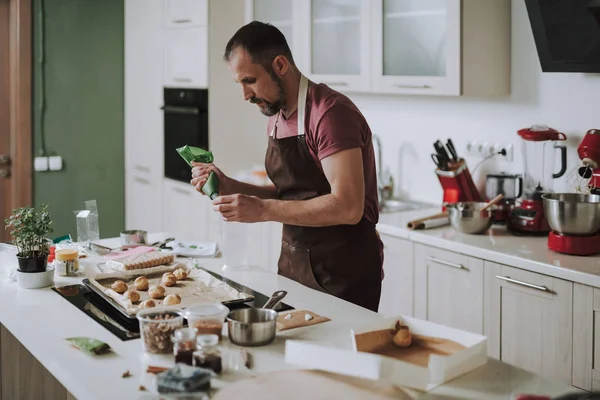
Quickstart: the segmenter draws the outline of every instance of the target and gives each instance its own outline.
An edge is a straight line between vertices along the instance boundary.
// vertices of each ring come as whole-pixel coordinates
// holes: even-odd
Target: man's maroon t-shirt
[[[365,118],[349,98],[323,84],[315,84],[311,82],[308,88],[305,116],[305,125],[306,141],[310,152],[317,166],[322,170],[321,160],[340,151],[355,148],[362,148],[365,192],[364,218],[377,225],[379,216],[378,209],[378,198],[375,159],[372,141],[372,133]],[[297,111],[295,111],[286,119],[281,114],[277,127],[276,138],[283,138],[297,135]],[[271,133],[277,116],[269,117],[267,134]]]

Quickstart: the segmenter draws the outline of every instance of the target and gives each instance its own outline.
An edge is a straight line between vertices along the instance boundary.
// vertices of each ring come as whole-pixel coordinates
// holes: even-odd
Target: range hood
[[[541,66],[543,72],[577,72],[600,73],[600,0],[525,0],[528,14]]]

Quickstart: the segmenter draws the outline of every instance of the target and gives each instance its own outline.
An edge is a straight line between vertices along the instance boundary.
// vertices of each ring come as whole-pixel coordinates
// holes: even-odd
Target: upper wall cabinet
[[[302,25],[305,30],[303,45],[303,58],[299,64],[304,72],[312,81],[324,83],[337,90],[346,91],[369,91],[370,87],[370,23],[371,0],[311,0],[302,2]]]
[[[248,23],[254,20],[263,22],[267,22],[278,28],[284,35],[293,54],[294,58],[298,59],[301,58],[302,42],[300,29],[302,26],[300,19],[302,3],[295,0],[245,0],[245,22]]]
[[[164,0],[164,22],[166,27],[208,26],[208,15],[207,11],[208,7],[208,0]]]
[[[372,25],[373,53],[372,57],[373,91],[383,93],[421,94],[430,95],[473,95],[482,96],[507,95],[510,91],[510,0],[481,1],[477,0],[384,0],[373,2]]]
[[[511,0],[481,1],[477,0],[246,0],[246,21],[259,20],[272,23],[281,29],[287,38],[298,66],[312,81],[324,83],[341,92],[358,92],[460,96],[500,96],[510,94],[510,58]]]

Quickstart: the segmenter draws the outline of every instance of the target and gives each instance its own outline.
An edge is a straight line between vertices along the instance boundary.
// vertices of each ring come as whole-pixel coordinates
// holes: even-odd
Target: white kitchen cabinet
[[[184,241],[207,241],[209,231],[207,222],[210,200],[205,196],[199,193],[189,184],[164,178],[164,207],[163,211],[164,225],[164,230],[178,239]]]
[[[414,315],[413,305],[414,283],[414,274],[413,245],[410,241],[387,235],[381,234],[381,239],[384,245],[384,271],[385,275],[382,285],[381,295],[378,312],[385,316],[405,315],[410,316]]]
[[[477,0],[379,0],[372,2],[372,91],[380,93],[438,95],[507,95],[510,90],[510,53],[511,9],[510,0],[481,1]]]
[[[600,289],[576,283],[573,289],[573,352],[572,385],[581,389],[589,391],[600,391]]]
[[[208,22],[208,0],[164,0],[164,23],[166,28],[177,28],[195,26],[207,26]]]
[[[311,0],[302,2],[303,54],[301,67],[305,74],[313,81],[323,83],[334,89],[349,92],[361,92],[370,90],[371,44],[370,37],[372,0],[346,0],[341,2],[334,0]]]
[[[295,59],[297,63],[303,58],[302,50],[302,31],[303,29],[301,20],[303,0],[244,0],[244,18],[246,23],[256,20],[262,22],[269,23],[276,27],[283,33]]]
[[[185,88],[208,88],[208,27],[194,27],[187,29],[174,29],[165,31],[164,69],[164,86],[168,87]]]
[[[143,0],[125,0],[125,140],[125,189],[126,229],[142,229],[150,231],[162,231],[162,227],[163,127],[163,115],[160,109],[163,97],[161,83],[163,68],[163,32],[161,23],[162,15],[162,3]]]
[[[414,288],[415,308],[415,317],[436,323],[479,334],[483,334],[483,293],[484,285],[483,260],[452,252],[435,248],[420,244],[414,244],[415,258],[415,282]]]
[[[565,384],[571,384],[572,368],[573,326],[573,283],[544,275],[486,261],[485,266],[485,335],[488,339],[488,354],[502,361],[540,375],[545,378]]]

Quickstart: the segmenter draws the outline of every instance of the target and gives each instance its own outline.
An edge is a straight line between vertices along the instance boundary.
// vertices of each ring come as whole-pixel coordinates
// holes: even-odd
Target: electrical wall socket
[[[35,157],[34,162],[34,170],[39,172],[43,171],[47,171],[49,168],[49,161],[48,157]]]
[[[60,156],[52,156],[50,157],[49,158],[49,169],[52,171],[58,171],[62,170],[63,164],[62,157]]]
[[[507,153],[503,156],[499,155],[499,157],[504,157],[505,160],[512,162],[513,160],[513,144],[492,143],[485,141],[480,141],[474,140],[468,142],[466,148],[467,155],[479,157],[486,157],[494,155],[500,153],[503,149]]]

